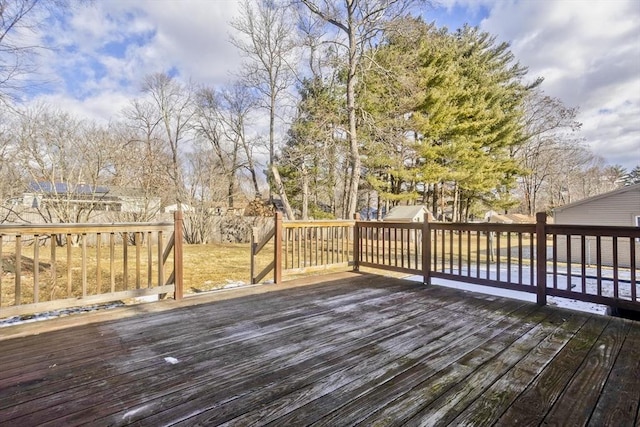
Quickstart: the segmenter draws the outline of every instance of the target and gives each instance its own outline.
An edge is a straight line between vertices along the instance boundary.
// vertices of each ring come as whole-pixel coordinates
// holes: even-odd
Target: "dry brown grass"
[[[250,284],[250,244],[208,244],[204,245],[183,245],[184,283],[184,293],[190,293],[207,291],[235,285]],[[39,257],[39,301],[46,301],[67,297],[67,276],[70,266],[72,281],[72,296],[77,297],[82,296],[82,249],[74,246],[71,251],[71,261],[67,262],[66,247],[57,248],[54,270],[51,268],[50,247],[40,247]],[[100,255],[100,290],[98,286],[97,253],[95,247],[88,247],[86,252],[87,274],[87,295],[109,292],[111,288],[110,260],[108,248],[102,247]],[[2,277],[0,289],[0,302],[3,307],[15,304],[15,255],[11,246],[4,244],[2,256]],[[140,266],[138,274],[135,246],[128,246],[127,289],[136,289],[139,276],[140,287],[147,287],[148,279],[147,247],[143,245],[140,252]],[[21,283],[22,303],[33,303],[34,287],[34,255],[33,246],[23,247],[21,262]],[[114,291],[124,290],[124,257],[122,245],[117,245],[115,249],[114,266]],[[260,270],[269,264],[273,258],[273,244],[269,244],[258,254],[256,270]],[[152,247],[152,283],[157,282],[157,249]],[[174,267],[171,255],[163,273],[166,281]],[[289,278],[322,273],[322,272],[289,274]],[[273,276],[272,272],[263,280],[271,280]]]

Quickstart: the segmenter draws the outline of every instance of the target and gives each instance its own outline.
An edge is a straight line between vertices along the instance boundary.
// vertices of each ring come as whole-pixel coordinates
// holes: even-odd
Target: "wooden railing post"
[[[537,278],[536,282],[537,286],[537,304],[542,305],[546,305],[546,286],[547,272],[546,257],[547,253],[546,242],[546,222],[547,216],[545,212],[540,212],[536,214],[536,274]]]
[[[274,283],[279,285],[282,281],[282,247],[283,227],[282,220],[283,222],[282,212],[276,212],[275,217],[274,249]]]
[[[174,260],[174,284],[175,288],[174,293],[174,300],[181,300],[183,297],[183,222],[183,216],[182,211],[179,210],[174,213],[174,246],[173,250]]]
[[[250,262],[250,283],[255,284],[254,280],[256,271],[255,272],[256,266],[256,250],[258,243],[257,239],[258,231],[258,227],[253,227],[251,231]]]
[[[423,280],[423,284],[428,285],[432,284],[430,278],[431,274],[431,244],[430,233],[429,214],[427,211],[424,215],[424,218],[422,230],[422,260]]]
[[[360,231],[358,227],[357,223],[360,219],[359,213],[355,213],[353,217],[354,221],[353,240],[353,271],[359,271],[360,249]]]

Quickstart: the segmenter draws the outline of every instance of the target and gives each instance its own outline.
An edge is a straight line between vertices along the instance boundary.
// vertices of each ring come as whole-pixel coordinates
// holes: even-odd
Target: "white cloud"
[[[583,130],[582,135],[590,146],[609,163],[619,163],[628,168],[640,163],[640,132],[636,124],[640,111],[640,3],[636,0],[585,0],[563,1],[541,0],[443,0],[442,5],[453,14],[465,13],[464,19],[497,36],[498,40],[510,42],[514,53],[521,63],[529,68],[531,77],[544,76],[543,88],[547,94],[560,98],[568,107],[579,107]],[[42,74],[54,76],[47,99],[84,114],[109,120],[120,111],[124,102],[138,95],[142,78],[149,73],[176,70],[181,79],[209,85],[216,85],[230,80],[232,71],[238,69],[241,59],[229,40],[229,22],[238,12],[238,2],[234,0],[111,0],[87,3],[71,9],[65,19],[54,23],[45,32],[62,50],[42,55]],[[109,55],[107,50],[120,46],[124,51]]]
[[[176,71],[180,80],[192,80],[200,84],[215,85],[228,81],[232,70],[238,67],[240,59],[235,49],[228,41],[229,23],[237,11],[237,2],[232,0],[147,0],[132,2],[126,0],[111,0],[107,2],[94,2],[74,7],[61,19],[53,22],[41,36],[53,39],[50,43],[58,48],[54,51],[43,53],[40,70],[42,74],[56,77],[50,80],[48,93],[35,99],[72,107],[82,115],[98,116],[107,121],[119,113],[123,99],[131,99],[139,94],[140,86],[145,75],[157,72]]]
[[[482,29],[498,36],[500,40],[510,42],[514,53],[521,63],[529,68],[529,75],[533,77],[542,76],[545,80],[542,86],[546,93],[559,98],[568,106],[580,108],[579,120],[583,123],[582,135],[595,153],[603,157],[609,164],[621,164],[629,169],[640,163],[640,130],[636,123],[640,116],[640,4],[635,0],[621,0],[599,1],[590,0],[558,1],[523,0],[519,1],[496,1],[489,9],[489,14],[480,24]]]

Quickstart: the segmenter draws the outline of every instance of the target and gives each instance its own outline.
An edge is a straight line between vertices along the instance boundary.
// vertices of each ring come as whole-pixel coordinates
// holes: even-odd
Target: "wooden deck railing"
[[[150,295],[172,293],[176,299],[182,298],[182,214],[177,212],[173,223],[79,224],[9,225],[0,225],[0,317],[53,310],[77,306],[102,303]]]
[[[370,222],[357,221],[355,225],[355,236],[356,252],[355,270],[361,267],[370,267],[418,275],[422,275],[424,265],[428,264],[428,239],[424,239],[426,227],[424,223],[413,223]]]
[[[434,277],[527,292],[536,292],[536,250],[536,224],[444,223],[427,223],[431,241],[431,261],[425,274],[430,278]]]
[[[551,240],[548,255],[546,293],[551,295],[613,306],[624,309],[640,310],[639,286],[640,282],[639,270],[640,264],[640,229],[636,227],[611,227],[564,225],[545,225],[546,236]]]
[[[546,224],[546,214],[540,213],[535,224],[449,223],[429,222],[427,218],[424,223],[356,222],[357,249],[356,266],[358,265],[422,275],[426,284],[434,277],[537,294],[537,302],[545,305],[547,296],[555,296],[640,311],[639,284],[640,248],[640,229],[632,227],[558,225]]]
[[[613,307],[640,311],[639,271],[640,261],[640,229],[633,227],[550,225],[546,223],[546,214],[538,214],[536,224],[462,223],[417,222],[335,221],[284,221],[277,215],[274,229],[261,242],[252,244],[252,283],[257,283],[273,269],[276,284],[280,282],[283,269],[289,271],[324,268],[337,264],[352,265],[355,270],[365,267],[422,275],[424,283],[430,283],[432,278],[440,278],[537,294],[538,304],[546,304],[547,295],[603,304]],[[254,274],[256,254],[273,238],[275,243],[273,261],[258,274]]]
[[[272,271],[274,271],[274,283],[280,283],[283,274],[290,273],[308,272],[330,268],[352,265],[353,259],[353,228],[355,221],[341,220],[301,221],[283,221],[281,213],[277,213],[274,228],[261,239],[252,234],[251,271],[251,283],[258,283]],[[273,239],[274,253],[273,261],[258,272],[257,261],[257,256]]]

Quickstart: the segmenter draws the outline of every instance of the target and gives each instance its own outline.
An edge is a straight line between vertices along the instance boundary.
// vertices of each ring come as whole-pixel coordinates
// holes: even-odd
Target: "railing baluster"
[[[518,235],[518,284],[523,284],[523,233],[519,232]]]
[[[153,286],[152,283],[152,233],[149,231],[146,238],[147,240],[147,288],[151,288]]]
[[[597,262],[596,260],[597,266],[597,295],[600,296],[602,295],[602,267],[601,262],[602,258],[601,243],[601,237],[599,234],[596,238],[596,252]]]
[[[111,232],[110,235],[110,242],[109,240],[110,248],[110,278],[111,292],[114,293],[115,291],[115,233]],[[160,264],[164,264],[161,261]]]
[[[612,251],[613,259],[613,288],[614,298],[619,298],[619,284],[618,279],[619,281],[618,272],[618,244],[617,237],[613,236],[612,244],[613,248],[613,253]]]
[[[19,305],[22,304],[21,274],[22,254],[22,244],[21,240],[22,238],[19,234],[15,239],[15,256],[14,269],[15,273],[14,284],[15,288],[14,292],[15,298],[15,305]]]
[[[71,234],[66,234],[66,238],[67,268],[67,297],[70,298],[73,296],[72,291],[72,239]]]
[[[34,292],[33,300],[34,304],[39,302],[39,266],[40,262],[39,257],[39,235],[35,234],[34,237],[34,249],[33,270],[34,268],[33,275],[34,273],[33,280],[33,294]]]
[[[552,236],[552,246],[553,244],[552,251],[552,257],[553,279],[553,288],[556,289],[558,288],[557,273],[557,258],[558,260],[557,253],[557,234],[554,233]]]
[[[128,233],[124,231],[123,236],[123,290],[129,290],[128,283]]]
[[[571,244],[572,236],[570,235],[566,235],[566,243],[567,253],[566,257],[567,261],[567,291],[571,291],[572,279],[572,251]]]
[[[629,237],[630,251],[630,278],[631,298],[632,302],[638,302],[636,287],[637,286],[636,281],[636,257],[635,242],[633,237]]]
[[[495,252],[496,252],[495,256],[496,264],[496,281],[500,281],[501,276],[500,269],[500,235],[502,234],[498,230],[495,234],[496,248]]]
[[[82,252],[81,257],[81,265],[82,287],[82,297],[87,297],[87,250],[86,233],[82,233],[80,236],[81,242],[81,248]]]
[[[507,254],[507,282],[511,284],[511,265],[512,267],[511,258],[511,250],[512,252],[511,238],[512,232],[510,231],[508,232],[507,233],[507,250],[506,248]]]
[[[585,234],[581,235],[581,258],[582,256],[581,274],[582,278],[581,283],[581,290],[584,295],[586,292],[586,266],[587,262],[586,253],[586,239]]]

